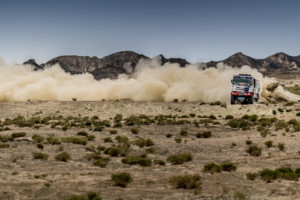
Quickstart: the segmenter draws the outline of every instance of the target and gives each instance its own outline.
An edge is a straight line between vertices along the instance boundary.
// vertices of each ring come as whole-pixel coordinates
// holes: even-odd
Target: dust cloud
[[[191,101],[210,102],[220,101],[225,103],[229,101],[231,89],[231,79],[234,74],[250,74],[261,81],[262,93],[262,100],[273,99],[279,95],[281,99],[290,100],[297,100],[300,96],[294,96],[277,85],[274,89],[268,90],[268,85],[276,83],[276,80],[265,78],[258,71],[247,66],[240,68],[234,68],[221,64],[214,68],[202,69],[202,64],[193,64],[183,68],[176,64],[167,63],[161,66],[158,57],[151,60],[141,60],[138,64],[133,74],[129,75],[122,74],[116,79],[103,79],[99,81],[95,80],[91,74],[71,75],[65,72],[57,65],[47,67],[44,71],[33,71],[31,66],[8,64],[0,59],[0,101],[16,101],[39,100],[64,100],[68,101],[74,98],[80,101],[92,101],[107,100],[130,99],[136,101],[171,101],[175,99]]]

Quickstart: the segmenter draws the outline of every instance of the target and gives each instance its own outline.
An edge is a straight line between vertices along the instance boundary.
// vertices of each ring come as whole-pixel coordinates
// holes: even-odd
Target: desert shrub
[[[180,154],[175,154],[171,155],[167,158],[167,162],[168,161],[174,165],[176,165],[191,161],[193,158],[191,154],[192,153],[178,153]]]
[[[171,138],[172,136],[173,135],[169,133],[167,134],[166,135],[167,138]]]
[[[58,147],[57,150],[58,151],[62,151],[60,152],[64,151],[64,145],[63,147],[62,145]]]
[[[90,192],[92,191],[85,193],[86,194],[78,195],[72,195],[67,199],[65,200],[101,200],[101,198],[98,193],[94,192]]]
[[[209,119],[213,120],[218,119],[213,115],[211,115],[210,114]]]
[[[120,123],[115,123],[113,127],[116,128],[122,127],[122,124]]]
[[[245,141],[246,145],[251,145],[252,143],[252,141],[251,140],[247,140]]]
[[[114,129],[112,130],[109,131],[109,132],[111,135],[119,133],[118,132],[118,131]]]
[[[103,168],[106,167],[109,160],[109,158],[98,156],[96,157],[95,158],[93,162],[93,165],[96,166]]]
[[[240,122],[237,120],[233,119],[229,121],[228,124],[231,128],[238,128],[240,126]]]
[[[178,99],[176,98],[172,100],[174,101],[172,102],[177,103],[178,101]]]
[[[276,122],[275,127],[277,130],[284,129],[288,127],[288,125],[284,120],[280,120]]]
[[[116,147],[120,150],[120,154],[118,155],[122,156],[125,156],[129,153],[130,149],[128,144],[126,144],[122,143],[124,144],[120,144]]]
[[[44,183],[45,188],[46,187],[50,187],[52,185],[49,183]]]
[[[147,138],[145,142],[147,147],[154,146],[155,145],[153,141],[149,138]]]
[[[300,174],[296,172],[298,171],[297,170],[293,171],[291,168],[287,167],[282,167],[274,170],[266,169],[262,170],[260,173],[261,179],[267,182],[271,182],[279,178],[287,180],[298,180]]]
[[[151,166],[152,162],[151,159],[147,158],[147,155],[144,154],[140,155],[133,155],[127,156],[121,160],[125,164],[129,164],[131,165],[138,164],[142,166]]]
[[[41,135],[34,134],[32,137],[33,141],[37,143],[40,143],[44,141],[44,137],[40,136]]]
[[[155,148],[154,147],[150,147],[144,150],[146,151],[144,152],[149,153],[155,153]]]
[[[89,120],[88,120],[83,124],[87,127],[88,127],[92,126],[93,122]],[[95,121],[94,123],[96,123]],[[102,123],[101,121],[100,123]]]
[[[252,173],[250,172],[246,174],[247,179],[250,180],[254,180],[257,176],[257,174],[256,173]]]
[[[0,134],[0,141],[3,142],[7,142],[12,141],[15,139],[13,137],[9,136],[1,136]]]
[[[183,115],[178,118],[189,118],[189,115]]]
[[[92,145],[90,146],[85,147],[85,150],[91,152],[95,152],[96,151],[95,146]]]
[[[69,125],[67,124],[63,126],[62,129],[63,131],[67,131],[69,129]]]
[[[281,114],[282,113],[285,111],[281,108],[278,108],[278,110]]]
[[[59,139],[52,136],[50,136],[46,138],[47,142],[53,145],[57,145],[61,144],[60,140]]]
[[[257,131],[259,131],[261,136],[264,137],[265,137],[269,134],[271,134],[270,130],[263,126],[259,126],[258,128],[257,126]]]
[[[273,141],[269,140],[264,143],[268,148],[269,148],[273,146]]]
[[[247,120],[249,119],[249,115],[245,114],[247,115],[243,115],[242,118],[242,119]]]
[[[145,147],[146,143],[146,140],[142,138],[138,138],[140,139],[136,139],[133,143],[141,148]]]
[[[287,122],[290,126],[291,125],[295,126],[299,124],[299,123],[296,119],[292,119]]]
[[[146,139],[140,138],[138,140],[137,138],[134,142],[134,144],[142,148],[142,147],[147,146],[147,147],[155,145],[154,144],[154,142],[150,139],[149,138],[145,140]]]
[[[181,143],[182,142],[182,138],[178,137],[177,137],[173,140],[177,143]]]
[[[246,200],[246,195],[245,194],[238,191],[236,191],[233,196],[233,199],[236,200]]]
[[[209,163],[204,166],[203,171],[206,172],[210,172],[212,174],[218,172],[218,173],[222,171],[226,171],[231,172],[229,171],[234,171],[236,170],[236,166],[232,163],[228,162],[230,163],[226,163],[219,165],[218,165],[212,162],[213,163]]]
[[[232,142],[231,144],[231,148],[235,147],[236,146],[237,146],[236,142]]]
[[[128,137],[124,136],[117,136],[116,135],[115,140],[119,142],[117,143],[122,143],[128,145],[126,146],[130,146],[130,141]]]
[[[133,180],[130,174],[126,172],[122,172],[120,173],[113,174],[111,175],[111,179],[115,184],[115,185],[123,187],[126,187],[128,183],[129,184]]]
[[[165,164],[165,161],[161,160],[154,160],[154,164],[159,165],[165,166],[166,162]]]
[[[136,128],[132,128],[131,131],[131,133],[136,134],[140,133],[139,132],[139,129]]]
[[[226,171],[230,172],[231,171],[235,171],[237,167],[232,163],[228,162],[228,163],[221,164],[220,167],[222,171]]]
[[[278,114],[277,113],[276,110],[273,110],[272,113],[274,115]]]
[[[11,173],[11,175],[15,175],[14,176],[19,174],[19,172],[15,171]]]
[[[191,117],[195,117],[197,115],[194,113],[190,113],[189,116]]]
[[[86,145],[88,140],[86,139],[88,138],[82,137],[68,137],[66,138],[65,138],[60,139],[64,142],[75,144],[77,144]]]
[[[10,144],[4,143],[0,143],[0,149],[7,148],[11,147],[10,146]]]
[[[243,128],[241,129],[245,130],[249,129],[249,122],[244,120],[241,120],[240,123],[239,128]]]
[[[182,136],[187,136],[188,134],[188,133],[186,129],[181,129],[180,134]]]
[[[278,178],[289,180],[298,180],[299,174],[298,174],[291,169],[292,168],[286,167],[280,167],[282,168],[278,168],[274,171],[278,174]]]
[[[284,143],[278,143],[278,146],[279,150],[284,151],[285,145]]]
[[[113,141],[111,137],[106,137],[102,140],[106,143],[112,143]]]
[[[43,124],[48,124],[48,123],[52,118],[49,116],[45,117],[41,120],[42,125]]]
[[[98,151],[103,151],[107,148],[104,146],[100,145],[96,148],[97,150]]]
[[[93,135],[89,135],[86,137],[88,141],[94,141],[96,137]]]
[[[198,138],[210,138],[212,136],[211,131],[205,131],[201,132],[196,133],[195,137],[196,136]]]
[[[199,122],[195,120],[194,122],[193,120],[193,125],[194,123],[195,127],[199,127],[200,122],[199,124]]]
[[[252,156],[256,156],[256,157],[261,155],[261,150],[263,150],[259,147],[255,145],[251,145],[247,148],[246,152],[250,154]]]
[[[272,124],[272,122],[275,122],[271,119],[273,118],[261,118],[257,121],[259,122],[261,126],[266,127],[267,126],[271,126]]]
[[[83,157],[89,161],[93,160],[102,159],[101,152],[97,152],[97,151],[92,153],[88,153]]]
[[[36,159],[47,160],[49,156],[48,154],[40,152],[32,152],[33,158]]]
[[[118,123],[116,122],[121,122],[123,118],[124,117],[120,114],[116,114],[113,119],[114,119],[114,122]]]
[[[271,182],[272,180],[276,180],[278,178],[278,174],[274,171],[269,169],[265,169],[260,172],[261,179],[267,182]]]
[[[62,152],[58,154],[55,156],[55,158],[57,161],[61,161],[66,162],[71,159],[71,157],[69,153],[65,152]]]
[[[100,126],[96,126],[93,131],[95,132],[99,132],[103,131],[104,128]]]
[[[288,102],[284,105],[287,106],[293,106],[294,104],[294,102]]]
[[[27,134],[24,132],[15,132],[11,134],[11,137],[16,138],[23,137]]]
[[[253,122],[257,121],[258,117],[256,114],[252,114],[254,115],[250,115],[248,119],[249,120]]]
[[[113,157],[116,157],[120,155],[121,153],[121,149],[118,147],[110,147],[106,149],[105,148],[104,153],[109,155]]]
[[[37,143],[37,148],[42,149],[44,148],[44,145],[41,143]]]
[[[189,189],[193,189],[200,190],[202,182],[201,181],[201,177],[197,174],[193,175],[178,175],[170,177],[169,182],[169,184],[176,188]]]
[[[296,116],[300,116],[300,112],[298,112],[297,111]]]
[[[228,120],[228,119],[232,119],[235,118],[231,115],[226,115],[225,119]]]
[[[141,115],[137,116],[130,116],[130,117],[125,119],[125,125],[129,126],[138,125],[149,125],[155,122],[155,121],[148,116],[144,115]]]
[[[88,135],[88,133],[84,131],[81,131],[76,134],[79,136],[83,136],[87,137]]]

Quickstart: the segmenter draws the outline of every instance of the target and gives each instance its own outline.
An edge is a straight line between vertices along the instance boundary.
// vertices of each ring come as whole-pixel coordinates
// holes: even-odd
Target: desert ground
[[[291,174],[292,178],[285,178],[279,177],[274,180],[265,181],[259,173],[266,168],[274,170],[281,167],[287,167],[293,170],[300,168],[300,149],[299,118],[300,102],[257,103],[250,105],[238,104],[234,105],[217,103],[205,104],[198,102],[136,102],[129,100],[84,102],[76,101],[46,101],[0,102],[0,140],[0,199],[7,200],[22,199],[69,199],[71,195],[82,195],[89,191],[97,192],[102,199],[240,199],[300,199],[300,182],[296,173]],[[170,183],[170,177],[187,174],[191,175],[200,174],[200,184],[194,189],[188,189],[178,188]],[[124,187],[120,187],[111,179],[111,175],[120,172],[129,172],[133,180]],[[212,162],[218,165],[231,162],[236,169],[230,170],[204,171],[204,166]],[[126,164],[121,160],[132,155],[139,155],[150,160],[150,164]],[[183,153],[190,154],[191,158],[182,163],[172,163],[169,156]],[[261,154],[256,156],[251,155],[246,150],[251,146],[255,146],[261,149]],[[56,155],[62,152],[66,152],[71,156],[66,162],[56,159]],[[121,153],[111,154],[106,151],[110,147],[123,148]],[[125,136],[130,140],[124,143],[115,139],[119,136]],[[150,139],[153,143],[137,146],[143,139]],[[33,152],[45,153],[46,157],[34,158]],[[257,173],[255,180],[246,177],[248,173]],[[210,132],[212,136],[202,137],[202,132]],[[74,141],[69,138],[77,138],[82,139],[83,143]],[[95,164],[97,159],[102,161],[103,165]],[[274,145],[266,146],[265,141],[269,141]],[[231,128],[229,124],[231,120],[233,124]],[[238,122],[237,128],[233,123]],[[34,135],[39,135],[40,140]]]

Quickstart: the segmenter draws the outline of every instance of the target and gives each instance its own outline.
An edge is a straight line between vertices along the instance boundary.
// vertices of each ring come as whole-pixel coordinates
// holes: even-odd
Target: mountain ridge
[[[47,66],[57,64],[59,64],[63,70],[71,74],[91,73],[95,79],[99,80],[105,78],[116,78],[120,74],[130,74],[134,71],[137,64],[141,59],[149,60],[150,58],[142,54],[131,51],[120,51],[100,58],[96,57],[71,55],[58,56],[42,64],[38,64],[34,59],[30,59],[22,64],[32,65],[35,70],[42,70]],[[206,67],[216,67],[219,62],[234,67],[240,67],[244,65],[248,65],[252,68],[254,68],[265,75],[287,74],[300,73],[300,56],[291,56],[282,52],[279,52],[262,59],[257,59],[246,55],[241,52],[238,52],[223,60],[217,61],[212,61],[205,63]],[[162,64],[168,63],[177,63],[180,67],[184,67],[190,63],[186,59],[180,58],[166,58],[161,54],[158,56]]]

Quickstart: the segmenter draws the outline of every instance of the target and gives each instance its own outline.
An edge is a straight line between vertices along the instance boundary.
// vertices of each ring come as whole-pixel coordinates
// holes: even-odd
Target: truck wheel
[[[252,96],[248,98],[248,102],[249,104],[253,104],[253,96]]]
[[[234,104],[236,99],[235,98],[232,94],[231,96],[231,104]]]

